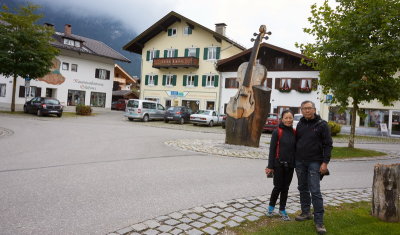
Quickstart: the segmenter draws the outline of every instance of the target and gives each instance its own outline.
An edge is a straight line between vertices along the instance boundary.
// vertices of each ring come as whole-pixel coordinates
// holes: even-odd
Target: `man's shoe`
[[[316,229],[317,233],[321,235],[326,233],[326,229],[323,224],[316,224]]]
[[[303,221],[312,219],[312,215],[309,213],[304,213],[302,212],[301,214],[295,217],[295,220],[298,221]]]

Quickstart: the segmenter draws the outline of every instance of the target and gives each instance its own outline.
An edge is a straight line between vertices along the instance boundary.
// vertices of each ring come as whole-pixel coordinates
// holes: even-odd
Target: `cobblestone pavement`
[[[188,139],[173,140],[165,142],[166,145],[179,149],[206,153],[214,155],[218,155],[236,157],[244,158],[261,159],[267,159],[269,152],[269,143],[266,141],[270,140],[264,137],[260,141],[260,147],[256,148],[244,146],[239,146],[226,144],[221,140],[210,140]],[[351,161],[359,160],[358,161],[375,159],[373,160],[385,159],[400,158],[400,150],[396,151],[378,150],[389,154],[386,156],[378,157],[370,158],[372,157],[360,158],[352,158]],[[347,161],[347,159],[332,159],[332,161]]]
[[[265,215],[266,210],[269,198],[269,195],[258,196],[242,198],[205,205],[192,208],[186,210],[178,211],[165,215],[138,223],[108,234],[111,235],[130,235],[143,234],[147,235],[166,234],[187,234],[191,235],[212,234],[210,235],[221,233],[224,228],[229,227],[238,227],[242,222],[249,221],[256,221]],[[352,189],[326,190],[322,192],[324,199],[324,204],[330,206],[336,206],[343,203],[351,203],[363,201],[371,201],[372,197],[371,188],[364,188],[360,189]],[[292,218],[292,214],[300,210],[299,193],[289,193],[286,210]]]

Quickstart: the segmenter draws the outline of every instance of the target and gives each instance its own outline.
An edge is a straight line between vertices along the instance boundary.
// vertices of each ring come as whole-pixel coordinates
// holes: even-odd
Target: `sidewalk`
[[[143,234],[147,235],[166,234],[186,234],[193,235],[210,234],[212,235],[220,233],[226,227],[238,227],[242,222],[249,221],[258,221],[260,217],[265,216],[266,209],[268,204],[269,195],[257,196],[224,201],[192,208],[186,210],[178,211],[165,215],[138,223],[108,234],[111,235],[134,235]],[[324,205],[332,206],[336,206],[342,203],[351,203],[363,201],[371,201],[372,197],[371,188],[364,188],[360,189],[326,190],[322,192],[324,200]],[[299,193],[289,193],[289,197],[287,203],[287,213],[292,214],[300,210]]]

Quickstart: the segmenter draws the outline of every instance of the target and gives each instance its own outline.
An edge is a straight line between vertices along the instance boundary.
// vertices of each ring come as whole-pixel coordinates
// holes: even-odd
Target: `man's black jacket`
[[[296,129],[296,161],[318,161],[326,163],[329,163],[331,155],[332,147],[332,140],[329,127],[326,121],[322,120],[319,115],[315,115],[315,118],[308,120],[302,117],[299,122]]]

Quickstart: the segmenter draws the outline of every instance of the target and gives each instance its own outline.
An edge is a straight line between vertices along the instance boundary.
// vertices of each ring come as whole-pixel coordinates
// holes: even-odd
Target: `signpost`
[[[388,137],[388,131],[386,123],[381,123],[380,126],[381,136],[382,134],[382,137],[385,132]]]

